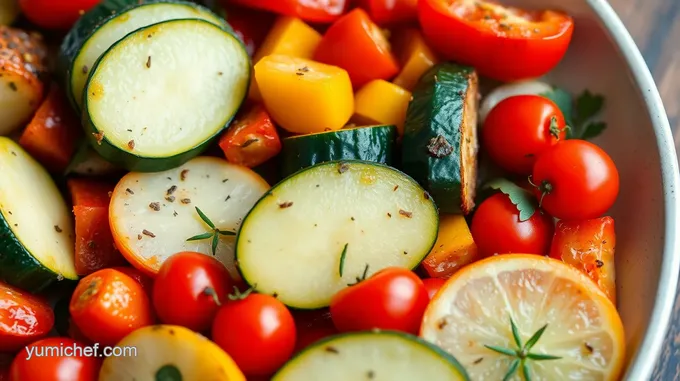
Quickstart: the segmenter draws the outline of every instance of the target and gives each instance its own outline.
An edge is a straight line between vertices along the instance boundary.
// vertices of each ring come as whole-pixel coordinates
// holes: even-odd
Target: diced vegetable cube
[[[446,214],[440,216],[438,239],[434,247],[422,263],[422,266],[429,276],[442,278],[450,276],[463,267],[479,259],[480,259],[477,248],[465,218],[461,215]]]
[[[398,56],[401,66],[401,71],[393,81],[393,83],[409,91],[413,89],[422,75],[439,61],[432,49],[426,43],[420,31],[416,29],[407,29],[402,31],[394,37],[394,46],[395,52]]]
[[[257,104],[243,110],[241,112],[225,134],[221,138],[219,144],[229,162],[240,165],[246,166],[252,168],[261,165],[278,154],[281,150],[281,142],[275,127],[272,122],[268,113],[261,105]]]
[[[355,96],[355,113],[357,117],[362,123],[371,124],[380,124],[393,125],[397,126],[400,136],[403,135],[404,128],[404,124],[409,103],[412,98],[412,94],[408,91],[392,83],[387,82],[383,80],[375,80],[368,83],[357,92]]]

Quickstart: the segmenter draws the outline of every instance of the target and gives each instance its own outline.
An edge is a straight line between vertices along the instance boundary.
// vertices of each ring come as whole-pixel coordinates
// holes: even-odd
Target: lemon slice
[[[492,257],[468,266],[451,277],[433,299],[425,314],[420,336],[454,355],[468,372],[471,380],[617,380],[621,372],[625,353],[623,325],[615,307],[594,282],[577,270],[560,261],[536,255],[512,254]],[[538,340],[520,355],[521,350],[537,336]]]

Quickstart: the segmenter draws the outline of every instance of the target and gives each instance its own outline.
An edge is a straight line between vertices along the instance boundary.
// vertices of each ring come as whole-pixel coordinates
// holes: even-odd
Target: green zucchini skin
[[[477,168],[477,146],[476,131],[477,75],[473,68],[450,63],[441,63],[432,68],[422,76],[413,93],[413,100],[408,107],[402,150],[402,169],[427,189],[435,200],[441,212],[469,214],[474,207],[474,198]]]
[[[52,284],[58,279],[58,275],[44,266],[29,253],[23,246],[10,227],[0,210],[0,279],[9,284],[30,292],[38,292],[42,291]]]
[[[211,145],[216,138],[220,136],[224,129],[230,125],[247,96],[247,90],[239,105],[231,116],[220,129],[190,150],[174,155],[160,158],[139,156],[118,148],[105,137],[101,141],[97,138],[99,131],[90,118],[86,85],[83,99],[82,122],[86,137],[96,152],[107,161],[114,165],[133,172],[159,172],[178,167],[205,152]],[[147,26],[129,34],[126,38],[135,33],[144,33],[145,30],[153,28],[160,24],[176,21],[193,21],[206,23],[220,29],[230,38],[237,42],[248,59],[246,48],[241,39],[231,32],[231,28],[222,28],[207,21],[198,19],[185,19],[181,20],[170,20]],[[90,71],[88,78],[88,84],[92,79],[102,61],[107,55],[112,50],[125,40],[125,38],[114,44],[102,54]],[[251,72],[247,73],[246,89],[250,86]]]
[[[283,139],[282,160],[282,167],[283,175],[286,176],[308,167],[324,162],[338,160],[359,160],[380,163],[392,166],[395,149],[397,131],[396,126],[388,125],[380,125],[345,129],[306,135],[294,136]]]

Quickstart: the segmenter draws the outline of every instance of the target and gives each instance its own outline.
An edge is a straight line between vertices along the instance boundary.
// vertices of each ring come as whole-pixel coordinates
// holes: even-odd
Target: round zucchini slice
[[[201,153],[232,119],[246,96],[250,79],[250,59],[241,41],[228,31],[204,20],[185,19],[166,21],[137,30],[115,44],[99,59],[88,79],[84,101],[87,134],[93,146],[102,157],[131,171],[152,172],[174,168]]]
[[[242,277],[259,292],[277,296],[279,300],[291,307],[303,309],[314,309],[329,306],[332,295],[364,275],[368,276],[387,267],[415,268],[429,252],[437,239],[438,215],[434,202],[418,183],[394,168],[374,163],[359,161],[334,161],[317,165],[301,171],[279,183],[260,200],[245,218],[236,242],[236,257]]]
[[[304,350],[280,369],[271,381],[315,381],[320,380],[331,381],[366,380],[377,381],[410,381],[417,380],[440,381],[465,381],[469,379],[465,370],[454,357],[439,348],[412,335],[391,331],[365,331],[334,336],[321,341]]]

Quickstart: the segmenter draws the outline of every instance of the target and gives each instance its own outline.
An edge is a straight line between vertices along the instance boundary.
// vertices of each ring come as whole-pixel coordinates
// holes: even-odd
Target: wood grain
[[[676,147],[680,152],[680,0],[610,0],[611,4],[628,28],[639,47],[654,77],[664,102],[674,134]],[[653,381],[663,381],[680,380],[680,291],[676,296],[676,301],[670,330],[666,338],[663,350],[652,377]]]

